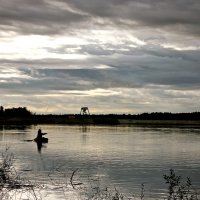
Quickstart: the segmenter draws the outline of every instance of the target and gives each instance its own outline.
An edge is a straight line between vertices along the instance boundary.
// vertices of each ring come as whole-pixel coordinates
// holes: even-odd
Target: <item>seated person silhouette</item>
[[[43,135],[46,135],[48,133],[42,133],[41,129],[39,129],[38,132],[37,136],[34,140],[35,142],[44,143],[48,143],[48,138],[43,137]]]

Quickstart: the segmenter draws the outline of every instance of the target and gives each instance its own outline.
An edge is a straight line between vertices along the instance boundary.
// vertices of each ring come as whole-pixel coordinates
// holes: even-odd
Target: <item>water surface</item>
[[[13,152],[15,156],[15,164],[22,174],[27,176],[42,183],[51,183],[48,175],[56,169],[70,176],[73,170],[78,169],[78,174],[81,182],[88,182],[88,178],[98,177],[102,186],[116,187],[120,191],[128,195],[133,194],[136,196],[140,196],[141,183],[145,185],[145,199],[159,199],[164,198],[167,186],[164,181],[163,174],[167,174],[171,168],[184,177],[190,176],[195,187],[200,188],[200,129],[196,127],[158,127],[124,126],[74,126],[52,125],[41,125],[39,126],[30,126],[26,127],[20,126],[5,126],[0,128],[0,150],[4,153],[6,145],[10,148],[9,151]],[[39,152],[35,142],[28,142],[26,141],[34,138],[39,128],[48,133],[49,143],[44,145]],[[61,193],[54,191],[47,194],[44,199],[64,199]],[[60,180],[61,176],[58,174],[52,177]]]

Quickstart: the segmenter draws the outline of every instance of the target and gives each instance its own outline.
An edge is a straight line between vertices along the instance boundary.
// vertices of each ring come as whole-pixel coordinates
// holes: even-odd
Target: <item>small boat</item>
[[[38,143],[48,143],[48,138],[43,137],[41,138],[35,138],[34,141]]]

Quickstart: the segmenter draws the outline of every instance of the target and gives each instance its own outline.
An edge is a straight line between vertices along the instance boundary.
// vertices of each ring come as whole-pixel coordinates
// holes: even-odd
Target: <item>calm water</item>
[[[38,182],[52,184],[48,175],[53,178],[54,181],[58,180],[62,183],[63,174],[69,177],[73,170],[78,169],[78,180],[87,184],[92,178],[98,179],[101,187],[108,186],[112,188],[116,187],[119,191],[128,195],[133,194],[136,196],[140,196],[141,183],[145,185],[145,199],[163,199],[167,186],[164,181],[163,174],[167,174],[172,167],[179,175],[192,177],[193,185],[200,189],[200,128],[190,127],[164,127],[143,127],[133,126],[129,127],[113,126],[72,126],[50,125],[42,125],[36,126],[21,127],[13,126],[1,127],[0,132],[0,151],[4,152],[7,145],[10,152],[14,153],[15,157],[15,165],[22,175]],[[49,143],[42,147],[39,153],[36,143],[24,141],[34,138],[39,128],[48,133]],[[55,188],[47,191],[43,199],[64,199],[63,193]],[[71,199],[80,198],[69,191],[69,195]]]

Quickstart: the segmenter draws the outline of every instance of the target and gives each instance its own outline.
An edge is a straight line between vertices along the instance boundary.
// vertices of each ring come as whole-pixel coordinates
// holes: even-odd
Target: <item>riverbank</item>
[[[132,125],[130,124],[135,125],[195,125],[200,126],[200,120],[130,120],[123,119],[119,120],[119,122],[122,126],[123,124],[125,125]]]
[[[27,125],[48,124],[56,124],[77,125],[189,125],[200,126],[200,121],[198,118],[197,120],[193,119],[161,119],[134,119],[130,118],[133,116],[123,116],[99,115],[89,115],[85,116],[79,115],[32,115],[34,116],[24,117],[14,117],[0,118],[0,125]]]

